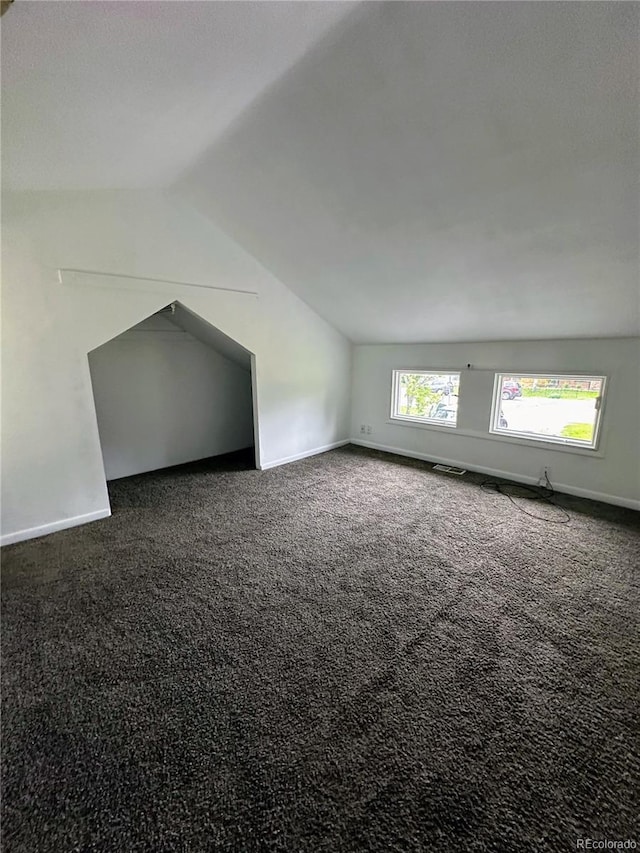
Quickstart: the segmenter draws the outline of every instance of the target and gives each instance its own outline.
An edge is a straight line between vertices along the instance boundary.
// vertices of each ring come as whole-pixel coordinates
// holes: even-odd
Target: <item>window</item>
[[[395,419],[425,423],[448,427],[455,427],[457,422],[458,397],[460,373],[444,373],[428,371],[393,370],[391,417]]]
[[[490,432],[592,449],[596,449],[597,443],[605,382],[605,377],[596,376],[540,375],[529,374],[516,376],[496,373],[492,419]]]

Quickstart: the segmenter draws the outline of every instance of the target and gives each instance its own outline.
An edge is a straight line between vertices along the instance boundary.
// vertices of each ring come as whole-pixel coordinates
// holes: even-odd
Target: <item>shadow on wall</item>
[[[254,358],[251,353],[206,321],[179,303],[174,302],[89,353],[88,358],[106,479],[110,480],[218,456],[253,447],[257,436],[253,404]]]

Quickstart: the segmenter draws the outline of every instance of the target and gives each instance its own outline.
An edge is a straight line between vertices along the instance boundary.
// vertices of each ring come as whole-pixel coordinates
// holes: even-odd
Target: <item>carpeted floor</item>
[[[361,853],[365,851],[571,851],[579,838],[635,840],[639,843],[639,515],[567,497],[570,524],[546,524],[522,514],[503,496],[480,490],[477,475],[462,479],[430,472],[430,465],[348,447],[260,474],[237,457],[111,483],[113,518],[3,549],[3,851],[31,853],[174,851]],[[524,505],[556,517],[558,509]]]

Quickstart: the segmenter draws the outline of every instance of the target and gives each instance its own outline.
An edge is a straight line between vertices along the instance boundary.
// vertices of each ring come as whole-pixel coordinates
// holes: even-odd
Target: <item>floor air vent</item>
[[[433,470],[442,472],[450,474],[461,475],[466,474],[466,469],[459,468],[440,464],[433,465]]]

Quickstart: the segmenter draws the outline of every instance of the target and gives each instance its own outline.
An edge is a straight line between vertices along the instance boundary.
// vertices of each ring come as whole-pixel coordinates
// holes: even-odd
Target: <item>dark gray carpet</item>
[[[480,491],[478,476],[462,480],[432,473],[426,465],[351,447],[259,474],[234,458],[111,483],[113,518],[3,550],[3,851],[12,851],[234,851],[571,851],[579,838],[638,838],[639,747],[638,514],[567,497],[570,525],[545,524],[520,513],[504,496]],[[527,508],[553,516],[558,510],[526,503]]]

